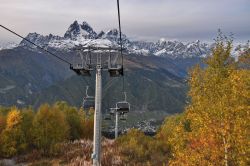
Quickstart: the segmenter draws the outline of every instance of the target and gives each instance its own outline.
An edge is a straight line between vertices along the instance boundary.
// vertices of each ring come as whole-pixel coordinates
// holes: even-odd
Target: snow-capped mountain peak
[[[112,29],[108,31],[107,32],[106,34],[110,36],[118,36],[119,35],[119,31],[116,29]]]
[[[97,35],[99,37],[97,38],[107,39],[114,42],[118,42],[119,40],[120,35],[118,30],[116,29],[111,29],[107,31],[106,32],[102,31]],[[127,38],[125,34],[122,34],[122,39],[123,41],[127,40]]]
[[[82,22],[84,23],[80,24],[76,21],[74,21],[70,26],[64,35],[64,38],[73,40],[77,40],[79,38],[91,39],[95,39],[97,35],[97,34],[93,29],[87,22]]]

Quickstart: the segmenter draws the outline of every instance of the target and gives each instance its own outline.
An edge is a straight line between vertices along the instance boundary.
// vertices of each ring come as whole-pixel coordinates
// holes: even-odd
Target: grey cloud
[[[216,34],[218,27],[227,33],[233,32],[238,40],[243,40],[250,39],[250,0],[120,0],[121,8],[123,31],[129,36],[133,38],[141,38],[151,40],[156,40],[162,37],[171,38],[175,38],[183,40],[189,40],[198,39],[211,40]],[[97,31],[106,30],[117,26],[116,0],[34,0],[1,0],[0,11],[0,23],[9,27],[24,35],[35,31],[42,34],[47,34],[52,33],[58,35],[62,35],[74,20],[89,22]],[[18,39],[0,29],[0,40],[16,40]]]

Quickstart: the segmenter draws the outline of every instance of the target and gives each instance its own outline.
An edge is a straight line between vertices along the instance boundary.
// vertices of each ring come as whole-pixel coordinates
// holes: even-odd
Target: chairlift
[[[87,76],[91,76],[91,72],[90,74],[91,68],[90,69],[91,63],[91,54],[89,50],[86,56],[85,54],[85,59],[82,53],[80,53],[80,56],[82,63],[78,63],[73,65],[70,65],[70,69],[74,71],[77,75]]]
[[[116,112],[116,108],[110,108],[110,115],[113,116],[114,116]]]
[[[126,93],[124,91],[125,99],[124,101],[117,102],[116,104],[116,108],[117,112],[124,113],[128,113],[130,110],[130,102],[129,104],[126,100]]]
[[[124,114],[120,116],[120,120],[122,121],[126,121],[127,119],[126,115]]]
[[[73,70],[77,75],[90,76],[91,76],[90,71],[91,70],[83,67],[81,66],[83,65],[79,64],[75,66],[72,66],[71,64],[70,69]]]
[[[111,59],[112,59],[111,55],[111,51],[109,49],[109,58],[108,67],[108,71],[110,75],[110,77],[116,77],[123,76],[123,66],[120,64],[114,65],[116,66],[112,65]]]
[[[89,110],[87,109],[94,108],[95,108],[95,98],[93,96],[89,96],[88,94],[88,90],[89,86],[87,86],[86,89],[86,95],[83,99],[83,108]]]
[[[116,67],[118,68],[109,68],[108,71],[110,75],[110,77],[120,77],[118,76],[123,75],[123,68],[120,66]]]

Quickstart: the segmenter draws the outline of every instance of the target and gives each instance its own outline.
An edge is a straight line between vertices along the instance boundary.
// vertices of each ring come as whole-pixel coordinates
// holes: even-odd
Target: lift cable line
[[[120,49],[121,52],[121,56],[122,54],[122,38],[121,25],[120,13],[120,9],[119,0],[117,0],[117,4],[118,16],[119,30],[119,35],[120,43],[120,47],[121,51]],[[123,58],[121,59],[123,60]],[[123,63],[123,61],[121,62]]]
[[[116,103],[115,108],[110,108],[110,112],[112,116],[113,115],[115,114],[115,138],[119,137],[118,136],[118,122],[119,120],[124,121],[126,120],[126,115],[124,115],[130,111],[130,103],[127,102],[127,98],[125,90],[124,72],[124,59],[123,50],[122,39],[121,22],[120,11],[120,7],[119,0],[117,0],[117,4],[118,18],[119,29],[119,33],[120,55],[122,59],[122,93],[124,93],[124,97],[125,97],[123,101],[117,102]],[[119,118],[120,115],[120,120]]]
[[[119,0],[117,0],[117,4],[118,18],[119,30],[119,34],[120,48],[120,52],[122,60],[122,72],[125,72],[123,71],[124,69],[123,70],[124,65],[124,58],[122,50],[123,50],[122,39],[121,23],[120,6]],[[123,84],[123,88],[122,86],[123,89],[123,93],[125,91],[124,84],[124,74],[122,78]]]
[[[65,63],[66,63],[71,66],[72,66],[72,64],[66,60],[53,53],[46,49],[42,47],[27,39],[13,31],[6,27],[2,25],[0,25],[0,27],[1,27],[6,30],[19,37],[35,46],[40,49],[44,51],[58,59],[64,62]]]

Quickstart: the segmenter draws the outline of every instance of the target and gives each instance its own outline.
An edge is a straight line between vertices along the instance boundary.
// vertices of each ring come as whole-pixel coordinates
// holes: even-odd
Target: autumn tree
[[[31,147],[32,146],[33,138],[33,133],[32,135],[33,127],[33,121],[35,114],[33,109],[31,108],[24,108],[23,110],[22,108],[21,114],[22,118],[21,129],[24,135],[24,139],[27,144],[27,146]]]
[[[21,113],[16,107],[12,107],[10,112],[8,113],[6,122],[6,126],[4,130],[2,132],[0,138],[1,149],[2,155],[6,157],[10,157],[26,149],[27,145],[24,138],[24,134],[21,128],[22,121],[23,121]]]
[[[232,41],[224,37],[220,33],[216,41],[216,44],[212,51],[212,55],[206,61],[207,66],[204,69],[197,65],[190,73],[190,77],[189,81],[190,89],[189,94],[191,98],[191,103],[186,110],[186,118],[190,123],[190,127],[191,131],[188,135],[187,139],[187,143],[182,151],[178,151],[174,154],[174,158],[170,164],[175,165],[247,165],[248,161],[249,151],[247,150],[249,127],[246,122],[249,122],[250,80],[250,74],[249,69],[239,68],[231,56]]]
[[[162,142],[164,147],[168,148],[169,154],[169,159],[175,158],[175,156],[180,155],[186,148],[188,144],[188,138],[189,134],[191,131],[190,125],[190,121],[188,120],[187,120],[185,112],[180,114],[172,115],[167,117],[165,120],[157,133],[156,137],[158,141]]]
[[[37,113],[34,118],[33,123],[33,131],[34,143],[38,149],[40,149],[43,153],[44,154],[49,154],[53,153],[54,149],[55,149],[57,144],[65,141],[68,137],[69,127],[67,122],[65,116],[62,111],[61,111],[56,107],[52,107],[47,104],[43,104],[45,105],[40,106]]]
[[[142,132],[138,130],[134,129],[131,129],[128,133],[118,138],[116,141],[117,146],[119,154],[122,158],[122,160],[124,164],[133,165],[162,165],[167,164],[169,157],[170,152],[168,147],[164,146],[163,142],[158,141],[154,138],[147,136]]]
[[[84,131],[85,123],[84,125],[85,118],[85,114],[80,114],[77,108],[69,106],[66,102],[57,102],[56,104],[55,102],[55,107],[56,107],[65,114],[66,120],[69,125],[69,139],[72,140],[80,139],[83,134],[84,136]]]

